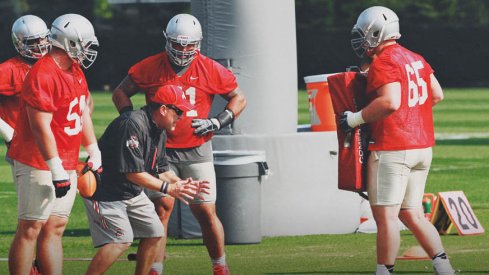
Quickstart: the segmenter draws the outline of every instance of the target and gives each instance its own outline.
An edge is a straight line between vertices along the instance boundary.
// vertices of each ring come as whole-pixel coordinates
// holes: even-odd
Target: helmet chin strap
[[[32,65],[38,60],[37,58],[33,58],[26,56],[20,55],[21,58],[30,65]]]
[[[171,59],[169,60],[171,61],[170,63],[175,73],[179,76],[183,75],[188,69],[192,62],[186,65],[181,65],[175,64],[173,60]]]

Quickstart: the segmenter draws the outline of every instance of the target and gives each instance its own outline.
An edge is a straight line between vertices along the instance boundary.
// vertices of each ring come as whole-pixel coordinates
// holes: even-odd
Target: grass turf
[[[489,194],[488,190],[489,154],[489,135],[489,89],[447,89],[445,101],[435,108],[435,126],[437,133],[457,134],[456,133],[482,134],[483,137],[439,140],[434,150],[434,157],[426,191],[433,192],[463,190],[479,220],[485,228],[489,229]],[[226,245],[227,259],[234,274],[372,274],[375,268],[375,234],[340,234],[264,238],[260,244],[248,245]],[[489,274],[489,239],[487,234],[472,236],[444,235],[442,240],[454,266],[464,274]],[[168,259],[165,264],[165,271],[169,274],[210,274],[211,270],[206,251],[201,239],[191,240],[182,240],[170,239],[168,246]],[[16,227],[16,198],[15,189],[12,183],[10,168],[5,162],[0,161],[0,207],[2,215],[0,222],[0,258],[8,258],[8,250]],[[84,207],[79,196],[75,203],[70,221],[63,240],[65,258],[91,258],[96,250],[92,247]],[[94,93],[95,107],[93,118],[97,136],[100,136],[108,122],[117,114],[111,102],[109,93]],[[432,274],[430,261],[396,261],[396,274]],[[64,274],[83,274],[88,266],[89,261],[65,261]],[[309,123],[307,96],[304,91],[299,91],[299,124]],[[114,264],[106,274],[133,274],[135,263],[122,261]],[[402,231],[401,253],[417,243],[411,233],[407,231]],[[7,262],[0,260],[0,274],[8,274]],[[141,95],[135,98],[135,106],[143,106],[144,99]],[[125,255],[137,251],[134,244]],[[317,211],[328,211],[326,208]],[[303,213],[308,216],[314,213]],[[2,147],[1,154],[5,152]]]

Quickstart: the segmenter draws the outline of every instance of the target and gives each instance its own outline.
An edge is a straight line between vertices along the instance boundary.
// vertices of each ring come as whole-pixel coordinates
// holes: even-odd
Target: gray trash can
[[[216,175],[217,194],[216,205],[217,214],[223,225],[225,233],[225,244],[243,244],[260,243],[262,239],[261,228],[261,176],[269,174],[264,151],[214,151],[214,163]]]

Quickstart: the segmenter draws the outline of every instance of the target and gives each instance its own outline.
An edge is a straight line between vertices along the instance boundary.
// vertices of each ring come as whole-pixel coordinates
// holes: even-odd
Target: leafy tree
[[[409,1],[397,0],[366,0],[362,1],[352,0],[295,0],[297,24],[298,30],[312,28],[351,28],[355,22],[359,14],[366,8],[377,5],[388,7],[395,11],[399,16],[403,26],[426,26],[431,25],[447,27],[487,27],[489,24],[489,1],[469,0],[413,0]]]

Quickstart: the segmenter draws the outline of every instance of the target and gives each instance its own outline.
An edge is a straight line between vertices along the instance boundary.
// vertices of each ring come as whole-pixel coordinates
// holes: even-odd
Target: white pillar
[[[233,134],[268,134],[293,133],[297,131],[297,65],[295,23],[295,6],[293,0],[191,0],[192,12],[202,24],[204,37],[202,48],[203,54],[229,65],[237,77],[239,85],[247,97],[248,101],[248,106],[234,125]],[[214,110],[222,110],[224,101],[220,101]]]

